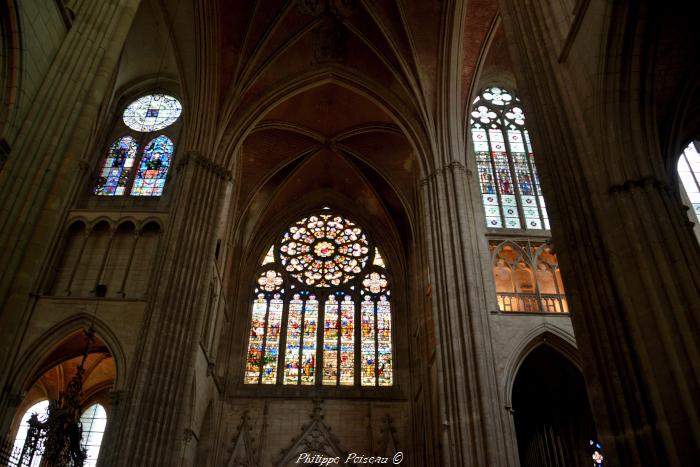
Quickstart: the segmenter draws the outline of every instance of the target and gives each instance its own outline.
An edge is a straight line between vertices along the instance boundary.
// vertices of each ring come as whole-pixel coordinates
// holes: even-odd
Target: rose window
[[[290,227],[281,241],[280,254],[281,263],[287,271],[304,284],[324,287],[337,286],[348,282],[364,269],[368,261],[369,246],[365,233],[354,223],[338,215],[322,214],[303,218]]]

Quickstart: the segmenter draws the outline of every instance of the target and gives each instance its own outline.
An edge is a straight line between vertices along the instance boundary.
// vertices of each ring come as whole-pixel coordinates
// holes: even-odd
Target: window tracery
[[[246,384],[319,385],[337,386],[391,386],[393,382],[392,321],[390,280],[382,256],[361,227],[343,216],[324,210],[319,213],[306,216],[291,225],[267,252],[256,277],[252,306],[244,380]]]
[[[549,229],[549,221],[536,167],[529,135],[525,125],[525,114],[518,99],[509,90],[494,86],[485,89],[473,102],[470,122],[472,140],[476,158],[487,227],[492,228],[521,229]]]
[[[499,310],[505,312],[550,312],[555,313],[568,312],[568,305],[562,280],[556,256],[548,244],[528,241],[521,242],[506,241],[502,242],[490,242],[489,248],[493,256],[493,271]]]
[[[122,115],[123,122],[130,132],[117,138],[111,145],[105,158],[93,188],[93,194],[100,196],[119,196],[123,195],[157,197],[163,194],[168,172],[174,151],[174,141],[166,134],[152,134],[171,127],[179,118],[182,111],[181,103],[174,97],[163,94],[150,94],[136,99],[127,106]]]

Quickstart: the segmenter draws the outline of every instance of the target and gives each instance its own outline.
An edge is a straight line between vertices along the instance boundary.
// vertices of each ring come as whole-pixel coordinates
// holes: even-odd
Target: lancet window
[[[93,194],[100,196],[120,196],[124,195],[153,197],[162,196],[175,149],[173,141],[173,124],[179,120],[182,110],[180,102],[174,97],[164,94],[150,94],[141,97],[130,103],[122,113],[122,132],[109,146],[93,188]]]
[[[525,115],[519,100],[512,92],[496,86],[487,88],[474,100],[470,115],[471,135],[476,159],[483,204],[488,228],[523,229],[549,229],[549,221],[536,167],[529,134],[525,126]]]
[[[360,226],[342,215],[325,210],[300,219],[289,227],[269,249],[255,278],[244,380],[246,384],[353,386],[391,386],[393,382],[393,319],[389,273],[379,250]]]
[[[568,312],[568,305],[556,255],[548,243],[528,241],[517,242],[511,241],[491,242],[489,246],[493,260],[493,271],[499,310],[505,312],[548,312],[555,313]]]
[[[84,463],[84,467],[96,467],[97,461],[107,421],[107,415],[103,406],[96,403],[88,407],[81,415],[82,433],[81,445],[86,451],[87,456]]]

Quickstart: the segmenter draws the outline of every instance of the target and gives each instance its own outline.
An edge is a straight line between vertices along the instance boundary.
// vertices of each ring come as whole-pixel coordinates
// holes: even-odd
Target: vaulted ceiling
[[[434,0],[183,0],[176,2],[145,0],[140,8],[149,14],[160,9],[150,34],[156,34],[161,20],[170,26],[169,37],[175,59],[164,49],[163,68],[177,62],[186,112],[186,144],[234,170],[234,214],[250,240],[259,226],[267,223],[292,202],[323,192],[332,192],[385,225],[392,225],[393,235],[406,245],[410,240],[419,180],[434,170],[437,163],[426,157],[438,143],[437,120],[444,117],[447,82],[455,82],[450,105],[458,106],[461,120],[483,53],[497,23],[497,0],[472,0],[465,2]],[[143,43],[149,33],[143,32],[131,44]],[[133,60],[138,47],[130,47],[129,58]]]

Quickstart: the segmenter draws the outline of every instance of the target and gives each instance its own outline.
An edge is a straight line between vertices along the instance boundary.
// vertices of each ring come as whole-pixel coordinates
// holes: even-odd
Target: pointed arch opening
[[[602,465],[602,449],[597,441],[597,435],[583,377],[579,369],[566,358],[549,345],[539,345],[526,356],[517,372],[512,389],[512,409],[521,467],[548,467]]]
[[[254,284],[244,379],[245,384],[352,386],[393,386],[393,326],[389,272],[379,251],[363,228],[340,213],[322,209],[301,218],[288,227],[268,250],[259,267]]]

